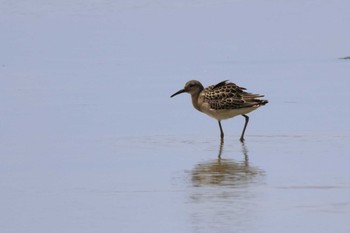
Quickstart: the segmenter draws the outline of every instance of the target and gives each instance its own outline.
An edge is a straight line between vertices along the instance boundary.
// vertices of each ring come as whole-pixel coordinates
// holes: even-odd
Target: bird
[[[217,120],[219,125],[220,131],[221,143],[224,139],[224,133],[222,128],[221,121],[232,118],[239,115],[243,116],[245,119],[245,123],[241,134],[240,141],[244,143],[244,136],[249,120],[247,114],[268,103],[269,100],[261,99],[264,95],[248,93],[246,89],[226,80],[210,86],[206,88],[197,80],[190,80],[185,84],[184,88],[171,95],[170,98],[182,93],[188,93],[191,95],[193,107],[199,111]]]

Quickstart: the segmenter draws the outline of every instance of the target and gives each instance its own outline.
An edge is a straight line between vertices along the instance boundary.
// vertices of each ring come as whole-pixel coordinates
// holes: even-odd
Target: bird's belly
[[[257,109],[257,107],[248,107],[250,108],[232,109],[224,109],[220,110],[210,109],[203,109],[202,113],[203,112],[212,117],[218,120],[223,120],[235,117],[235,116],[240,115],[246,114]]]

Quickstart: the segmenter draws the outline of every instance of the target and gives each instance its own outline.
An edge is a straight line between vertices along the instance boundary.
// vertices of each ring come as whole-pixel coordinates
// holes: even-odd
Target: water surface
[[[44,2],[33,0],[27,2],[21,1],[4,1],[0,11],[1,44],[0,71],[0,206],[0,226],[3,232],[200,232],[349,232],[350,200],[349,141],[349,62],[337,58],[348,56],[350,36],[348,28],[348,1],[339,1],[329,4],[323,0],[291,3],[227,1],[132,1],[56,1]],[[269,104],[250,114],[245,143],[241,145],[239,138],[245,118],[239,117],[223,122],[226,140],[221,146],[217,122],[192,108],[189,95],[183,94],[170,99],[170,95],[181,88],[189,79],[198,79],[206,86],[228,79],[256,93],[265,94]]]

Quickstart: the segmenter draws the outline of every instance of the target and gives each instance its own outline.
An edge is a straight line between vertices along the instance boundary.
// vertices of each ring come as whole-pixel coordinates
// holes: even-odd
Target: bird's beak
[[[171,94],[171,98],[179,94],[186,92],[185,89],[182,89],[172,95]]]

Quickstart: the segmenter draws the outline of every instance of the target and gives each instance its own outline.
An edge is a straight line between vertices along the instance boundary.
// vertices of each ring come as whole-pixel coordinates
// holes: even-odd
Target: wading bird
[[[226,80],[214,85],[204,88],[200,82],[196,80],[191,80],[186,83],[184,88],[170,96],[173,97],[184,92],[191,94],[193,107],[200,111],[216,119],[219,125],[221,134],[221,141],[223,141],[224,133],[221,125],[221,121],[227,119],[232,118],[241,114],[245,119],[245,124],[240,139],[243,143],[245,131],[249,120],[249,116],[245,115],[268,103],[267,100],[260,99],[263,95],[249,93],[245,91],[246,89]]]

